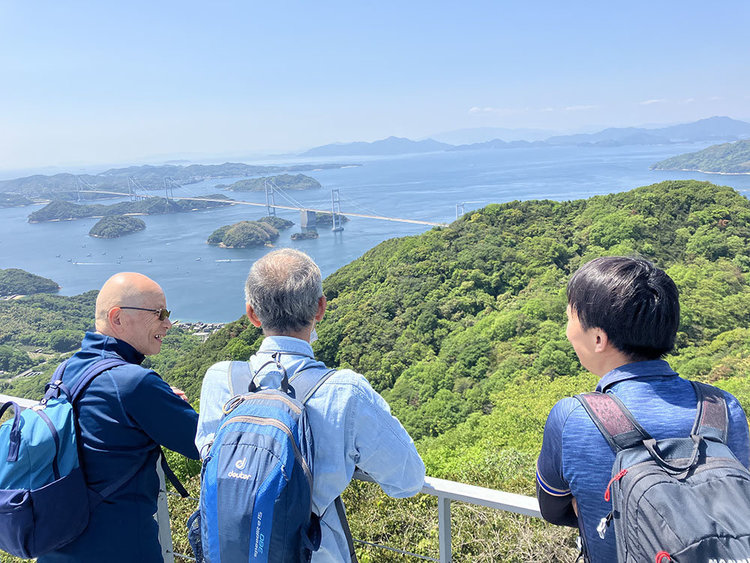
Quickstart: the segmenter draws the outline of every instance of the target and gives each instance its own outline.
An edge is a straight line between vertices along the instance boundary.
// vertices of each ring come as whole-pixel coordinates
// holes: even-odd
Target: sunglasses
[[[164,308],[156,309],[152,309],[137,307],[120,306],[119,308],[122,309],[138,310],[151,312],[157,314],[160,321],[164,321],[164,320],[168,319],[171,313],[170,311]]]

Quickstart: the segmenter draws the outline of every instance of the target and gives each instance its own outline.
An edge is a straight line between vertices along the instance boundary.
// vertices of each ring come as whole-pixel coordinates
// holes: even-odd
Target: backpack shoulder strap
[[[295,396],[302,404],[306,403],[317,389],[324,384],[327,379],[333,375],[338,370],[330,369],[321,375],[318,366],[312,366],[298,370],[288,381],[295,392]]]
[[[694,381],[691,382],[695,390],[698,405],[696,416],[692,431],[692,434],[698,435],[714,439],[726,444],[728,433],[728,413],[726,401],[721,391],[715,387]]]
[[[119,358],[105,358],[96,361],[87,368],[82,374],[77,377],[69,387],[69,399],[71,403],[75,403],[90,383],[98,376],[105,371],[118,366],[129,363]]]
[[[576,395],[575,398],[580,402],[615,453],[638,445],[652,437],[640,425],[618,397],[612,393],[593,392]]]
[[[315,391],[323,385],[332,375],[336,373],[337,369],[330,369],[321,375],[319,366],[311,366],[297,371],[289,380],[290,385],[294,390],[296,398],[304,405],[311,398]],[[346,539],[349,551],[349,561],[352,563],[358,562],[354,547],[354,542],[348,522],[343,502],[340,495],[334,501],[334,505]]]
[[[227,382],[230,394],[233,397],[240,394],[247,393],[253,374],[249,362],[245,361],[231,361],[229,364],[227,376]]]

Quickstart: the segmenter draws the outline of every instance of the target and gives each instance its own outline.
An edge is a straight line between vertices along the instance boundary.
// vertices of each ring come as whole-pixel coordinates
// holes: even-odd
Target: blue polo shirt
[[[40,558],[39,563],[84,562],[99,563],[159,563],[163,561],[158,536],[158,528],[153,516],[157,509],[158,479],[156,468],[158,457],[157,444],[194,459],[199,457],[193,442],[198,416],[189,404],[172,392],[170,386],[153,371],[139,366],[145,357],[127,343],[102,334],[89,332],[85,336],[81,349],[69,361],[63,377],[65,382],[71,381],[93,362],[103,358],[120,358],[129,363],[106,371],[93,380],[78,402],[81,460],[88,487],[100,491],[128,472],[139,468],[134,478],[96,507],[83,534],[71,543]]]
[[[550,412],[545,427],[542,449],[537,462],[537,481],[539,488],[549,495],[560,497],[574,496],[577,502],[580,528],[592,562],[610,563],[617,560],[614,527],[610,526],[603,541],[595,530],[602,518],[608,516],[612,504],[604,501],[604,493],[610,478],[615,455],[579,401],[574,398],[565,398],[558,402]],[[617,395],[649,434],[657,440],[673,437],[689,437],[696,415],[697,399],[691,382],[680,378],[663,359],[626,364],[607,373],[599,382],[596,390],[611,392]],[[750,468],[750,444],[747,419],[737,399],[725,391],[729,415],[728,445],[740,462]]]

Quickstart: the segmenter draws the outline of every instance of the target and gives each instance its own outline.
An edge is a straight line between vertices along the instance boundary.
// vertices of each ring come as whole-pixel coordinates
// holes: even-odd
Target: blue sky
[[[150,2],[0,1],[0,169],[141,161],[184,156],[196,159],[296,150],[336,141],[373,140],[392,135],[420,138],[452,129],[475,127],[538,128],[562,131],[590,130],[602,127],[684,122],[717,115],[750,119],[750,58],[747,43],[750,3],[745,0],[633,2],[616,6],[612,3],[526,1],[400,2],[316,1]]]

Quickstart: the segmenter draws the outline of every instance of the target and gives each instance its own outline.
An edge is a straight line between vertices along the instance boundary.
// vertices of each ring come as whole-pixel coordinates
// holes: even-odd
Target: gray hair
[[[309,256],[302,252],[288,248],[271,252],[254,263],[246,280],[245,289],[246,303],[250,305],[261,322],[263,329],[281,334],[285,334],[298,331],[307,326],[313,321],[318,309],[319,298],[323,296],[322,283],[322,276],[319,268]]]

